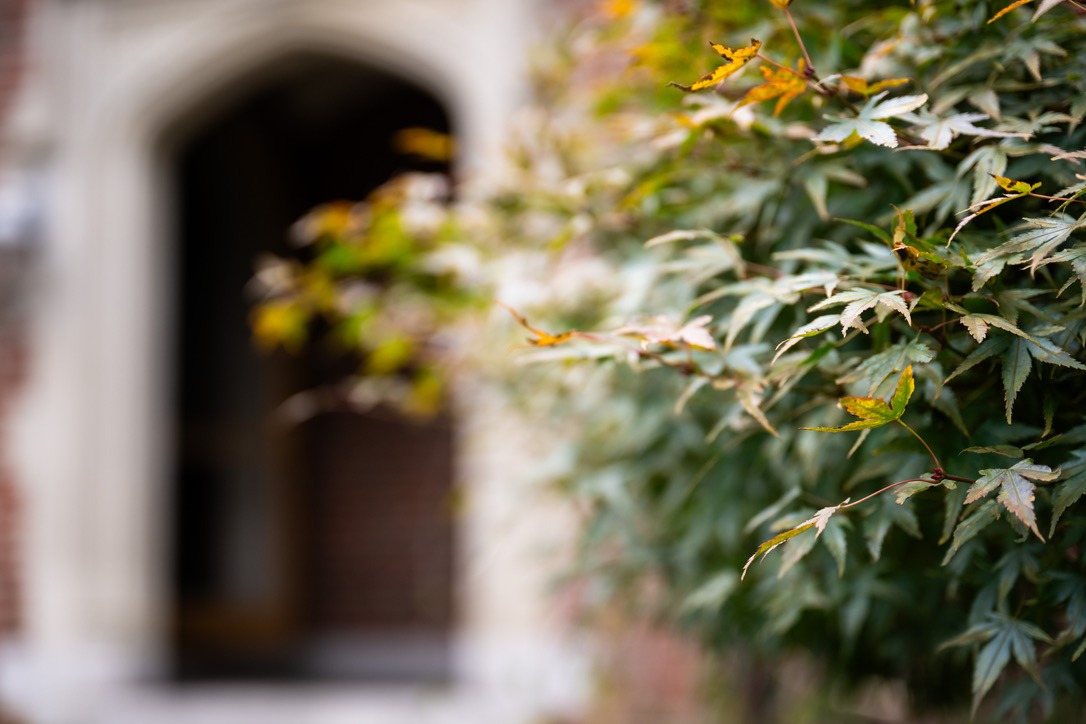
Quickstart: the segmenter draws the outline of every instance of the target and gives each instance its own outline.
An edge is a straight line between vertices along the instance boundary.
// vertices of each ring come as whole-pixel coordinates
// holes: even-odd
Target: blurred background
[[[511,113],[525,98],[529,49],[540,26],[564,10],[535,0],[1,0],[0,5],[0,697],[0,722],[498,722],[582,720],[592,686],[591,652],[552,585],[566,558],[572,518],[542,494],[526,463],[545,443],[513,425],[485,395],[422,426],[391,415],[328,411],[298,425],[283,425],[274,412],[292,394],[336,379],[343,361],[315,352],[260,354],[252,344],[245,288],[259,253],[286,252],[290,225],[319,202],[361,198],[390,176],[419,166],[393,149],[392,137],[405,127],[451,132],[462,150],[449,173],[483,179],[497,166]]]

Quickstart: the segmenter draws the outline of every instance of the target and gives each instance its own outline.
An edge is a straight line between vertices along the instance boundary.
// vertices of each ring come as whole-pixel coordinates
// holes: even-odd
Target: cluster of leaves
[[[905,2],[688,1],[680,8],[627,0],[582,23],[540,86],[540,111],[526,119],[505,186],[469,210],[445,210],[440,226],[456,244],[503,250],[489,261],[480,286],[515,309],[504,324],[530,333],[524,360],[566,363],[523,367],[510,382],[532,415],[549,411],[569,434],[551,464],[565,491],[585,513],[581,566],[599,590],[625,590],[651,580],[664,593],[657,610],[690,628],[711,648],[811,652],[825,663],[830,680],[847,688],[880,676],[904,680],[916,709],[963,705],[1034,719],[1082,704],[1086,672],[1086,562],[1081,554],[1086,486],[1086,362],[1086,20],[1077,2],[958,3],[939,0]],[[328,306],[311,274],[323,255],[289,273],[294,304],[367,318],[396,300]],[[710,44],[724,64],[685,86],[706,64],[706,40],[755,37],[744,45]],[[379,358],[380,323],[351,332]],[[364,264],[330,280],[341,292],[369,272]],[[575,111],[587,105],[600,115],[591,124]],[[333,241],[334,258],[352,244]]]
[[[974,712],[997,681],[1003,698],[987,705],[1028,718],[1081,698],[1086,627],[1080,547],[1084,521],[1076,506],[1083,493],[1084,297],[1068,291],[1084,282],[1086,54],[1082,11],[1072,3],[1042,2],[1032,11],[925,1],[873,9],[858,3],[774,4],[753,21],[757,38],[737,47],[709,44],[725,62],[682,90],[692,93],[653,139],[658,154],[633,171],[629,194],[615,201],[631,213],[622,230],[598,228],[595,242],[616,248],[616,236],[648,236],[648,246],[674,250],[658,262],[658,285],[645,304],[672,305],[674,319],[696,317],[719,343],[713,347],[644,338],[638,356],[598,335],[565,331],[569,357],[601,359],[610,344],[616,361],[677,371],[671,383],[642,378],[635,393],[616,371],[601,398],[632,400],[641,417],[633,429],[598,411],[568,480],[571,491],[592,505],[585,555],[593,571],[618,583],[662,575],[672,596],[669,610],[716,646],[753,637],[764,647],[797,646],[820,653],[847,683],[876,674],[906,678],[915,706],[950,705],[971,691]],[[701,65],[691,51],[720,8],[709,2],[681,19],[666,18],[634,53],[640,74],[652,60],[674,81],[678,56]],[[752,4],[740,3],[732,18],[718,17],[712,31],[747,37]],[[774,575],[739,570],[780,545],[784,551]],[[844,444],[819,433],[861,433]],[[860,419],[838,427],[838,407]],[[684,412],[676,419],[663,402],[677,399]],[[758,547],[749,538],[765,528],[772,534]],[[609,104],[629,112],[630,99]]]
[[[387,404],[410,416],[428,417],[438,413],[445,403],[449,343],[442,331],[483,299],[472,287],[473,271],[479,266],[476,251],[456,244],[459,232],[447,208],[449,192],[447,179],[441,175],[406,174],[396,178],[359,203],[333,202],[313,210],[295,225],[293,236],[304,256],[294,258],[266,257],[258,260],[254,286],[261,299],[252,312],[253,337],[265,348],[281,347],[296,352],[317,329],[340,354],[355,358],[359,370],[338,393],[334,404],[349,404],[360,409]],[[408,139],[419,137],[432,143],[442,138],[423,129],[412,129]]]

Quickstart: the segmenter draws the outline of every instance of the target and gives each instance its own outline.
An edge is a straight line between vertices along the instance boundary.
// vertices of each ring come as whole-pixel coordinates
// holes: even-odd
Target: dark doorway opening
[[[171,571],[174,668],[177,679],[289,677],[444,678],[448,672],[448,638],[452,622],[453,528],[447,505],[453,477],[452,428],[447,421],[421,426],[400,420],[338,412],[324,413],[296,427],[284,426],[274,412],[294,393],[328,382],[343,371],[342,361],[318,345],[299,356],[259,353],[251,342],[245,288],[259,253],[289,254],[288,227],[315,205],[339,199],[357,200],[400,171],[431,169],[393,151],[392,137],[406,126],[449,132],[448,114],[433,96],[401,78],[339,60],[309,56],[292,58],[262,73],[260,82],[241,88],[242,100],[227,104],[180,145],[175,164],[179,234],[175,256],[176,292],[174,418],[175,432]]]

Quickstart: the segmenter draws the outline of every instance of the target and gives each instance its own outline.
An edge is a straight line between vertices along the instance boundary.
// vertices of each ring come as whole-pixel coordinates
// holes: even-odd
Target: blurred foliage
[[[260,273],[280,279],[255,315],[257,336],[269,343],[300,344],[312,314],[326,314],[346,343],[362,349],[364,378],[439,379],[451,369],[427,348],[448,327],[475,330],[460,342],[480,360],[503,356],[496,330],[528,329],[529,346],[507,383],[527,416],[549,420],[558,443],[546,467],[585,517],[579,571],[602,599],[620,593],[694,633],[710,649],[767,661],[800,650],[824,663],[828,691],[848,692],[878,679],[904,682],[912,710],[978,711],[1015,720],[1071,720],[1082,707],[1086,668],[1086,565],[1083,561],[1086,417],[1083,352],[1086,330],[1086,126],[1086,18],[1076,1],[974,2],[612,1],[574,25],[538,64],[537,105],[515,120],[519,135],[500,181],[421,215],[412,195],[384,189],[363,207],[320,210],[302,225],[317,254],[307,263],[276,261]],[[473,260],[452,277],[434,260],[444,249]],[[515,313],[476,304],[481,298],[499,298]]]

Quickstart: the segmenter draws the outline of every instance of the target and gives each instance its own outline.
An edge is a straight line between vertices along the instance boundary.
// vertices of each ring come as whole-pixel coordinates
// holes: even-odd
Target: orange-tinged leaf
[[[685,86],[675,82],[669,84],[688,92],[695,91],[714,86],[737,72],[757,55],[762,43],[756,39],[752,38],[749,46],[734,49],[715,43],[710,43],[711,47],[728,62],[718,67],[689,86]]]
[[[610,18],[615,20],[624,18],[632,14],[637,6],[636,0],[607,0],[603,6],[603,13]]]
[[[499,301],[498,304],[510,312],[519,325],[531,332],[534,336],[527,339],[528,343],[534,346],[553,346],[567,341],[575,335],[575,331],[569,331],[553,335],[549,333],[531,326],[526,319],[511,307]]]
[[[804,74],[806,67],[805,61],[801,58],[797,63],[797,70],[793,71],[786,68],[779,68],[763,65],[760,69],[765,79],[764,83],[749,90],[738,106],[779,98],[774,110],[774,116],[778,116],[788,104],[806,90],[807,84]]]
[[[443,162],[451,160],[455,154],[455,140],[448,134],[426,128],[405,128],[396,133],[393,139],[393,144],[396,150],[402,153],[414,155],[427,160]]]
[[[998,12],[986,22],[989,24],[995,21],[1004,15],[1019,7],[1020,7],[1033,1],[1034,0],[1016,0],[1009,5],[1005,7]]]
[[[791,4],[792,0],[770,0],[771,4],[780,9],[786,9]]]

